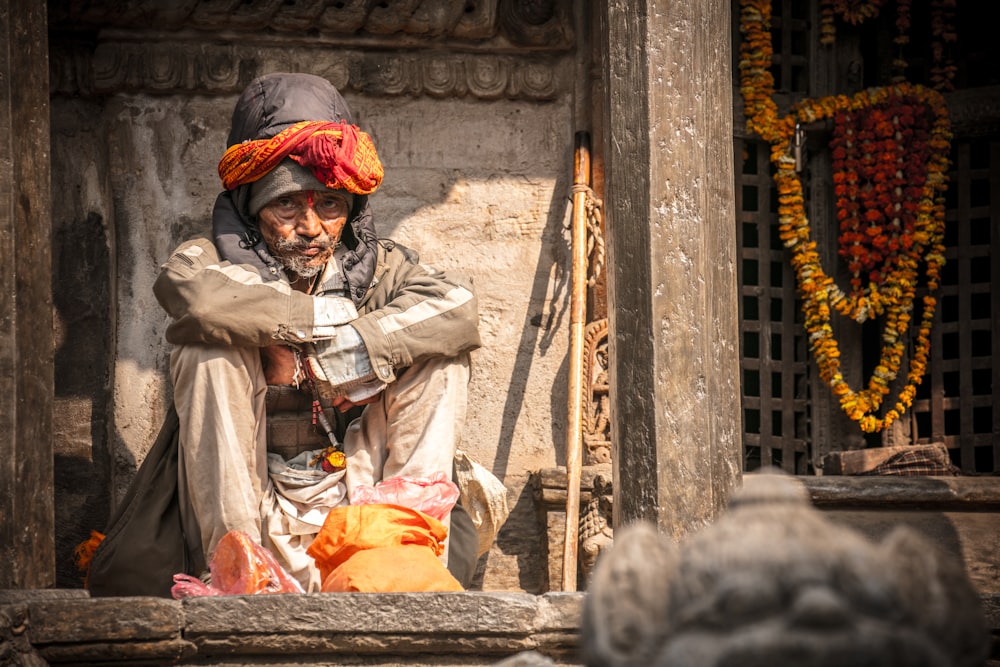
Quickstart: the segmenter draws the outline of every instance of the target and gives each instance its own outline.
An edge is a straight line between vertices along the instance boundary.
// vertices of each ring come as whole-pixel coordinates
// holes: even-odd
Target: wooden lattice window
[[[736,155],[743,155],[742,168],[736,169],[740,182],[737,188],[738,244],[740,251],[738,278],[741,289],[740,317],[745,469],[751,470],[763,465],[773,465],[798,474],[806,474],[808,465],[808,419],[809,389],[806,375],[809,361],[796,294],[795,279],[784,247],[778,236],[777,205],[766,143],[747,141],[737,144]]]
[[[966,36],[954,48],[958,90],[948,102],[958,104],[947,207],[946,258],[935,316],[929,367],[911,409],[885,433],[865,434],[844,415],[830,389],[821,381],[805,339],[793,271],[777,233],[777,205],[767,144],[740,131],[746,119],[736,114],[737,237],[739,253],[742,406],[745,470],[772,464],[799,475],[820,472],[826,454],[835,451],[888,444],[945,443],[955,464],[966,474],[1000,474],[1000,365],[992,362],[1000,342],[1000,111],[995,94],[997,74],[979,64],[996,58],[997,44],[981,37],[984,31],[974,12],[959,12],[959,33]],[[771,27],[774,100],[782,116],[796,100],[849,92],[888,81],[896,28],[894,13],[857,28],[840,25],[835,46],[818,46],[818,3],[801,0],[772,0]],[[801,175],[813,234],[825,264],[838,281],[847,273],[836,252],[837,235],[828,144],[830,127],[807,127]],[[845,376],[852,387],[864,386],[880,353],[880,321],[872,320],[860,327],[834,320]],[[913,65],[907,73],[925,81],[930,50],[909,49]],[[739,2],[734,0],[734,54],[738,54]],[[927,32],[930,18],[924,12],[913,20]],[[918,298],[912,320],[919,321],[922,301]]]
[[[805,94],[809,89],[809,65],[810,43],[812,36],[809,4],[800,0],[773,0],[772,7],[771,36],[774,55],[771,71],[774,78],[776,92],[797,93]]]
[[[1000,364],[993,362],[1000,325],[1000,263],[992,259],[1000,256],[1000,141],[979,140],[956,142],[948,197],[946,239],[946,264],[937,296],[939,304],[932,339],[930,366],[909,415],[909,443],[944,442],[951,452],[953,461],[966,474],[994,474],[1000,472]],[[766,143],[738,140],[735,153],[743,158],[737,169],[737,238],[740,254],[738,277],[740,288],[741,356],[745,470],[773,464],[796,474],[809,474],[814,450],[831,451],[842,448],[838,442],[820,442],[825,429],[817,429],[813,420],[809,378],[816,372],[804,339],[794,277],[785,249],[778,238],[775,194]],[[877,327],[864,331],[866,340],[877,334]]]
[[[942,274],[937,323],[933,332],[929,376],[917,394],[911,424],[919,442],[944,442],[950,450],[953,462],[967,474],[1000,472],[1000,364],[993,363],[993,354],[998,352],[996,338],[1000,330],[1000,202],[1000,141],[978,140],[956,142],[953,152],[953,166],[948,193],[946,232],[947,263]]]

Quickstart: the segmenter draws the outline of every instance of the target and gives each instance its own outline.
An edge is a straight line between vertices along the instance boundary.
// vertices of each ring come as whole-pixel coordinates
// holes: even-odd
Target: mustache
[[[322,250],[328,250],[333,249],[338,241],[325,232],[319,235],[310,239],[298,237],[291,239],[282,238],[276,241],[277,250],[288,252],[300,252],[312,248],[316,248]]]

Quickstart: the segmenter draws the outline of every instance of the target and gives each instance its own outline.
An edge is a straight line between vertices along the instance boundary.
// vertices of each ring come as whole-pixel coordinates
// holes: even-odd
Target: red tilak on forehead
[[[314,191],[310,190],[311,191],[307,191],[307,203],[309,208],[314,208]]]

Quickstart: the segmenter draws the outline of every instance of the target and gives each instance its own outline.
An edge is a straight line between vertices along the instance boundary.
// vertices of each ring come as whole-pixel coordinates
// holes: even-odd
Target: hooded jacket
[[[154,295],[173,320],[166,332],[167,341],[178,345],[195,343],[261,347],[281,343],[294,345],[314,357],[332,384],[395,381],[397,371],[429,356],[455,356],[479,347],[478,304],[469,279],[420,264],[415,252],[391,241],[378,239],[367,195],[357,195],[337,253],[338,272],[327,271],[313,295],[292,290],[279,263],[271,256],[248,209],[249,184],[220,194],[213,209],[212,236],[183,243],[164,264],[154,286]],[[337,90],[326,80],[309,74],[275,74],[258,78],[245,89],[237,104],[227,145],[273,136],[294,123],[305,120],[351,121],[349,109]],[[351,371],[352,343],[360,338],[371,364],[364,378]]]
[[[300,121],[321,120],[353,122],[349,108],[337,89],[324,78],[304,73],[278,73],[257,78],[243,91],[235,106],[227,147],[250,140],[268,139]],[[248,184],[221,193],[217,198],[213,212],[213,238],[222,258],[237,263],[246,263],[257,267],[265,281],[277,279],[281,272],[280,265],[270,254],[259,233],[256,221],[248,212],[251,188]],[[367,195],[357,195],[340,243],[349,251],[341,264],[352,297],[356,303],[362,298],[372,278],[375,269],[377,236]]]

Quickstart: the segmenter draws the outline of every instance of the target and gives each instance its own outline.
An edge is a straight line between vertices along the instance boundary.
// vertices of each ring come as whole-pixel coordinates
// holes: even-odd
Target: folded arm
[[[280,343],[301,344],[335,335],[337,328],[357,319],[357,310],[349,298],[330,296],[312,296],[292,290],[286,282],[278,280],[264,281],[252,267],[221,261],[212,243],[207,239],[198,239],[183,243],[163,265],[153,288],[156,298],[173,320],[167,329],[166,339],[173,344],[202,343],[249,347],[263,347]]]

